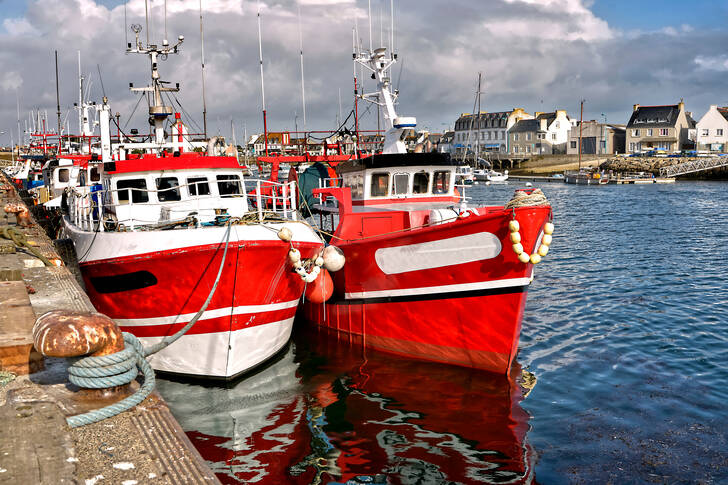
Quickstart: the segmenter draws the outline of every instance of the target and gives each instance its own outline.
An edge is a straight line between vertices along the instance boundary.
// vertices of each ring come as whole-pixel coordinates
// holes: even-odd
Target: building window
[[[526,145],[526,152],[529,153],[531,152],[531,145]]]
[[[662,136],[667,136],[668,134],[668,130],[667,128],[663,128],[659,130],[659,135]]]
[[[575,141],[571,141],[570,144],[570,148],[575,149],[577,148],[577,142]]]
[[[631,152],[635,152],[635,143],[631,142],[629,145],[629,151]]]
[[[702,129],[701,132],[701,136],[709,136],[709,129]]]
[[[532,135],[531,133],[527,133],[526,136],[526,140],[529,141],[532,139]]]
[[[716,136],[721,137],[723,136],[723,129],[717,129],[716,132]]]
[[[519,137],[517,132],[516,134],[515,132],[513,140],[515,141],[519,141]]]
[[[389,191],[389,173],[374,173],[371,178],[370,196],[375,197],[380,197],[387,196]]]
[[[647,129],[647,136],[653,136],[653,129]]]
[[[505,139],[505,133],[506,133],[505,131],[501,131],[501,139]]]
[[[633,130],[632,131],[632,136],[636,137],[640,136],[640,131],[639,129],[635,129]]]
[[[552,140],[556,140],[557,139],[557,135],[555,133],[551,135],[552,139]]]

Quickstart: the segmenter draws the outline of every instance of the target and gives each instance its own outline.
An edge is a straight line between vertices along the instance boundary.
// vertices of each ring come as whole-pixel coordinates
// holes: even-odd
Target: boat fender
[[[116,231],[119,227],[119,223],[117,217],[114,213],[107,213],[103,220],[103,225],[105,230],[111,232]]]
[[[291,241],[293,236],[292,232],[288,227],[284,226],[278,231],[277,235],[279,239],[285,242],[289,242]]]
[[[323,262],[323,266],[327,271],[332,272],[336,272],[343,268],[346,260],[345,256],[342,250],[336,246],[330,245],[323,250],[322,254]]]
[[[554,228],[553,224],[549,222],[544,225],[544,234],[541,239],[541,243],[536,252],[535,252],[529,256],[525,251],[523,246],[521,243],[521,237],[519,232],[520,226],[517,220],[513,219],[509,223],[510,239],[512,243],[512,248],[514,252],[518,257],[519,261],[525,264],[529,262],[535,265],[541,262],[542,258],[548,254],[550,245],[552,241],[552,235]]]
[[[315,279],[306,287],[305,295],[306,299],[315,304],[321,304],[330,299],[333,293],[334,285],[333,281],[329,273],[326,269],[322,269]]]
[[[288,256],[289,260],[294,266],[301,261],[301,255],[299,250],[295,248],[291,248],[288,253]]]

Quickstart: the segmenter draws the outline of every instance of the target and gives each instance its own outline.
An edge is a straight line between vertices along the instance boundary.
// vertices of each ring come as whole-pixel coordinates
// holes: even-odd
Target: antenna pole
[[[128,1],[124,1],[124,23],[125,43],[125,48],[129,47],[128,46],[128,42],[127,21],[127,5]]]
[[[298,17],[299,35],[300,57],[301,79],[302,102],[303,112],[303,124],[304,134],[306,131],[306,108],[305,95],[304,72],[304,62],[303,57],[302,36],[301,23],[300,4],[298,7]]]
[[[207,139],[207,112],[206,107],[205,84],[205,74],[204,47],[203,15],[202,14],[202,0],[199,1],[200,21],[201,51],[201,65],[202,87],[203,109],[203,122],[204,138]],[[166,7],[166,1],[165,3],[165,9]]]
[[[78,57],[78,65],[79,87],[79,101],[78,106],[79,114],[78,112],[79,126],[79,134],[83,135],[83,118],[82,114],[83,110],[83,78],[81,68],[81,56],[80,51],[77,51]]]
[[[58,66],[58,62],[57,49],[55,52],[55,63],[56,85],[57,111],[58,134],[60,138],[61,130],[61,114],[59,96],[59,85]]]
[[[167,30],[167,0],[165,0],[164,3],[164,38],[165,40],[168,39]]]
[[[368,0],[368,4],[369,28],[369,37],[370,49],[368,50],[372,51],[372,26],[371,5],[371,0]]]
[[[390,0],[391,22],[391,30],[390,35],[391,33],[390,53],[393,57],[394,51],[394,13],[393,0]]]
[[[17,88],[16,89],[16,94],[17,114],[17,119],[18,141],[18,145],[22,144],[21,139],[22,141],[21,134],[20,112],[19,110],[19,98]]]
[[[260,8],[260,4],[258,1],[258,10],[257,14],[258,28],[259,52],[259,59],[261,79],[262,108],[263,115],[264,133],[265,148],[266,156],[268,156],[268,147],[267,124],[267,117],[265,101],[264,80],[262,49],[261,21]]]
[[[580,105],[581,103],[580,114],[580,118],[579,141],[579,153],[578,151],[579,157],[578,162],[579,172],[581,168],[582,148],[582,139],[583,117],[583,111],[584,99],[582,99]]]
[[[481,98],[481,86],[482,74],[480,71],[478,74],[477,105],[477,112],[476,139],[475,143],[476,147],[475,160],[476,164],[479,157],[480,137],[478,136],[480,128]]]
[[[148,4],[148,0],[145,0],[145,14],[146,34],[146,42],[148,46],[149,44],[149,25]]]

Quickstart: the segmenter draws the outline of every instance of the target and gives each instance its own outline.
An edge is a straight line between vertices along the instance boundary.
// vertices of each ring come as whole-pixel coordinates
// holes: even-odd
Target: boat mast
[[[582,99],[580,103],[581,104],[580,113],[580,117],[579,140],[579,149],[578,153],[579,155],[578,162],[578,167],[580,172],[581,167],[582,149],[582,139],[583,117],[583,111],[584,99]]]
[[[302,36],[301,23],[300,4],[298,7],[298,18],[299,36],[300,58],[301,80],[302,103],[303,113],[303,124],[304,134],[306,131],[306,107],[305,96],[304,73],[304,62],[303,55]]]
[[[61,152],[61,130],[62,132],[61,123],[61,116],[59,96],[59,85],[58,66],[58,62],[57,49],[55,52],[55,63],[56,85],[57,111],[58,137],[59,146],[58,151]]]
[[[163,145],[165,140],[164,123],[167,117],[173,114],[173,107],[164,105],[162,97],[163,92],[179,92],[179,83],[174,87],[166,87],[162,85],[167,83],[161,80],[158,70],[158,60],[165,60],[169,54],[174,54],[178,53],[178,49],[184,40],[184,36],[180,35],[176,44],[170,47],[168,40],[164,39],[161,48],[154,44],[143,45],[139,38],[139,32],[142,30],[140,25],[134,24],[131,28],[135,35],[135,43],[134,48],[127,48],[127,53],[137,53],[149,56],[151,63],[151,76],[152,82],[150,86],[135,88],[130,82],[130,90],[133,92],[146,92],[151,95],[149,110],[149,114],[154,128],[155,142],[158,145]]]
[[[262,49],[261,22],[260,7],[260,3],[258,3],[257,21],[258,25],[259,54],[260,73],[261,81],[262,107],[263,120],[264,128],[264,133],[265,151],[267,157],[268,155],[268,147],[267,124],[267,117],[265,101],[264,80]]]
[[[402,140],[405,130],[416,127],[416,117],[399,117],[396,112],[394,104],[398,93],[392,91],[390,72],[392,67],[397,61],[397,55],[391,52],[387,55],[387,47],[380,47],[371,51],[354,51],[355,66],[358,64],[372,72],[377,83],[378,92],[362,94],[361,98],[382,107],[387,130],[385,134],[383,153],[406,153],[406,146]]]
[[[476,97],[477,101],[476,129],[475,144],[476,148],[475,155],[475,160],[476,164],[479,157],[480,138],[479,137],[480,124],[481,102],[481,86],[482,74],[480,71],[478,74],[478,85]]]
[[[206,106],[205,83],[205,73],[204,50],[204,36],[203,25],[202,4],[202,0],[199,1],[200,23],[201,54],[201,65],[202,87],[203,113],[203,123],[204,139],[207,139],[207,121],[206,117],[207,113]],[[165,2],[165,14],[166,12],[166,0]],[[165,26],[166,24],[166,16],[165,18]]]

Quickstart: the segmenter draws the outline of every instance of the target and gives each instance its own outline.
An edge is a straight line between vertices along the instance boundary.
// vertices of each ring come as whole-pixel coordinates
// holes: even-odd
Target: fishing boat
[[[183,36],[173,45],[143,45],[139,40],[140,27],[135,25],[136,43],[126,51],[150,56],[152,84],[131,90],[150,95],[149,117],[154,129],[153,139],[145,143],[126,141],[112,145],[109,131],[110,109],[107,98],[97,105],[101,145],[98,183],[74,187],[64,203],[64,232],[73,242],[87,292],[96,309],[114,319],[122,330],[135,334],[145,345],[156,344],[194,320],[192,328],[172,345],[148,358],[154,369],[178,374],[227,379],[245,372],[271,357],[287,343],[306,278],[319,271],[314,263],[323,245],[315,231],[296,216],[295,184],[244,180],[243,169],[235,156],[217,155],[218,140],[191,141],[177,112],[169,134],[165,134],[165,121],[174,111],[163,102],[162,94],[180,89],[160,80],[157,62],[178,51]],[[298,262],[290,262],[289,251],[298,254]],[[190,151],[189,147],[207,148],[206,152]]]
[[[304,315],[311,322],[334,331],[360,336],[368,347],[412,357],[484,369],[504,374],[508,373],[517,350],[527,290],[534,276],[534,267],[548,251],[553,228],[551,207],[539,190],[518,191],[506,206],[469,207],[454,183],[459,163],[440,153],[406,153],[402,133],[416,124],[415,118],[397,116],[388,73],[397,58],[384,48],[365,50],[355,48],[354,60],[373,73],[378,83],[377,101],[383,107],[387,126],[383,153],[366,158],[341,162],[336,168],[337,180],[321,180],[321,188],[312,191],[322,201],[314,208],[338,221],[330,241],[343,251],[347,262],[343,270],[332,273],[332,298],[322,303],[307,300],[304,305]]]
[[[505,183],[508,179],[508,169],[501,173],[493,170],[489,170],[486,175],[486,180],[492,183]]]

